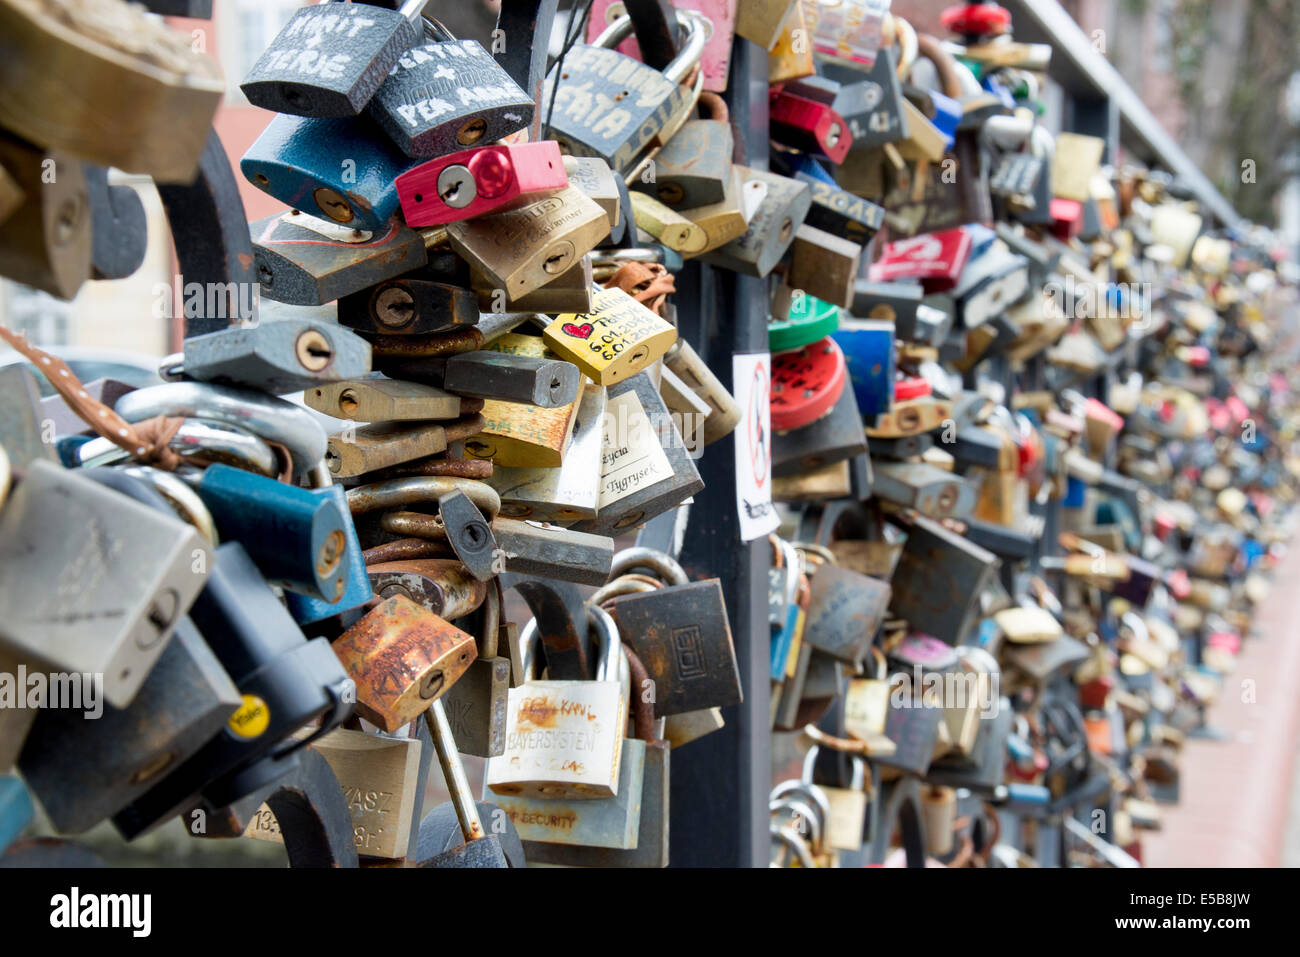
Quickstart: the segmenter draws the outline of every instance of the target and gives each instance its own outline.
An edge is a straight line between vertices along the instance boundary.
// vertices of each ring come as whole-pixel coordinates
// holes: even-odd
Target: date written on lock
[[[667,352],[677,338],[675,328],[621,289],[612,287],[596,293],[591,313],[561,314],[543,331],[543,338],[557,356],[573,363],[586,375],[604,387],[640,372]]]

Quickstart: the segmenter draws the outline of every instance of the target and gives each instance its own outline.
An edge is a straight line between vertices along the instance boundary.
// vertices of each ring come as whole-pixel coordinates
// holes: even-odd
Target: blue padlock
[[[277,114],[239,162],[242,174],[254,185],[291,207],[349,228],[374,232],[385,230],[400,205],[395,183],[397,177],[424,161],[406,156],[383,130],[368,115],[351,118],[313,118]]]
[[[267,581],[337,606],[345,592],[351,563],[361,561],[359,551],[349,552],[348,535],[356,536],[349,509],[335,497],[289,485],[250,472],[215,463],[204,470],[196,490],[211,513],[222,541],[239,540]]]
[[[1064,508],[1082,509],[1085,504],[1087,484],[1074,476],[1068,476],[1066,494],[1063,504]]]
[[[798,173],[803,173],[827,184],[838,188],[839,184],[831,173],[816,159],[812,155],[805,153],[790,152],[781,155],[790,168],[789,177],[796,178]]]
[[[290,614],[300,626],[308,625],[363,605],[374,597],[355,526],[350,516],[344,487],[336,484],[324,489],[311,490],[310,494],[335,502],[348,518],[344,526],[345,550],[342,597],[332,603],[291,591],[285,593],[286,604]]]
[[[875,418],[889,411],[892,406],[895,374],[894,347],[894,323],[883,320],[865,320],[842,314],[839,329],[831,334],[844,355],[859,410],[864,419],[874,422]]]
[[[32,820],[34,812],[32,801],[22,780],[15,775],[0,775],[0,853],[19,836]]]

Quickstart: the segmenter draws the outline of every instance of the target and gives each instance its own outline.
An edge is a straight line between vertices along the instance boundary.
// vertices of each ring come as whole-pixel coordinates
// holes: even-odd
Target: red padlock
[[[532,143],[476,147],[440,157],[420,165],[397,177],[395,182],[404,218],[408,226],[415,228],[439,225],[505,211],[537,199],[539,195],[567,187],[569,182],[556,141],[545,140]]]
[[[883,248],[880,259],[871,265],[868,277],[871,282],[887,282],[903,280],[919,280],[927,294],[941,293],[955,286],[970,257],[972,240],[969,230],[964,227],[924,234],[888,243]]]
[[[842,393],[847,380],[846,361],[837,343],[828,337],[801,349],[784,352],[772,357],[772,383],[770,403],[771,428],[782,432],[808,425],[830,411]]]
[[[945,9],[941,15],[940,22],[943,27],[963,37],[976,38],[989,38],[1009,33],[1011,29],[1011,12],[996,3],[989,2],[958,5]]]
[[[810,154],[822,156],[837,164],[842,164],[847,156],[853,140],[849,126],[843,117],[829,105],[790,92],[773,90],[770,95],[769,109],[770,135],[776,142]]]

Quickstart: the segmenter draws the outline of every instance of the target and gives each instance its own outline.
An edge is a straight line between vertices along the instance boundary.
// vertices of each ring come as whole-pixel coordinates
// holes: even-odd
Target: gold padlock
[[[93,4],[61,0],[0,0],[0,126],[39,146],[68,153],[97,164],[148,175],[163,183],[191,183],[209,137],[212,120],[226,87],[215,60],[193,49],[190,38],[173,30],[141,6],[120,0],[98,0]]]
[[[770,49],[768,63],[769,84],[774,84],[813,75],[815,71],[811,34],[800,2],[792,5],[786,17],[774,46]]]
[[[481,431],[464,440],[464,452],[473,458],[488,459],[501,466],[528,468],[557,468],[562,465],[573,429],[582,393],[579,389],[579,395],[569,404],[552,408],[541,408],[530,404],[490,399],[485,401],[482,413],[485,423]],[[540,337],[509,332],[489,344],[486,349],[502,353],[555,359]]]
[[[72,298],[91,272],[91,215],[88,192],[82,164],[68,157],[33,147],[14,138],[0,134],[0,165],[12,175],[22,198],[0,233],[0,275],[66,299]]]
[[[543,337],[557,357],[573,363],[586,375],[598,384],[606,386],[637,374],[665,354],[677,339],[676,329],[620,288],[612,287],[597,292],[591,313],[560,314],[543,332]]]
[[[448,239],[455,252],[467,261],[510,299],[517,300],[565,274],[610,233],[610,224],[605,211],[576,187],[569,186],[550,195],[510,211],[452,223],[447,226]]]
[[[708,242],[708,236],[702,227],[649,195],[639,191],[632,191],[630,195],[636,224],[666,246],[685,255],[693,255],[704,251]]]

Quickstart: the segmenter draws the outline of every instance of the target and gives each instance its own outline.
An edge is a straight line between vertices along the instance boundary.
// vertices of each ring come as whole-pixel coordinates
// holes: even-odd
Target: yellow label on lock
[[[583,373],[602,386],[607,386],[640,372],[662,356],[677,339],[675,328],[621,289],[614,287],[602,290],[595,295],[593,309],[590,313],[561,314],[543,331],[543,338],[557,357],[575,363]]]
[[[266,731],[270,722],[270,711],[265,701],[257,695],[243,694],[241,706],[228,718],[228,728],[237,737],[250,740],[258,737]]]

